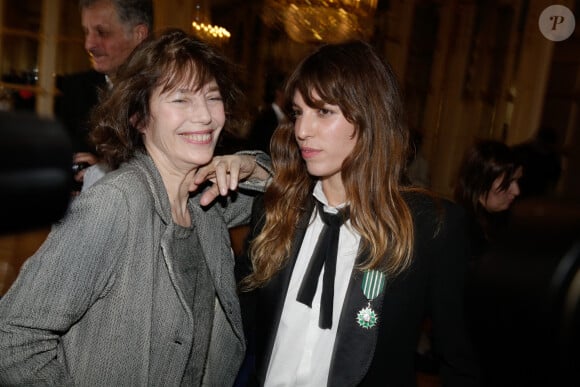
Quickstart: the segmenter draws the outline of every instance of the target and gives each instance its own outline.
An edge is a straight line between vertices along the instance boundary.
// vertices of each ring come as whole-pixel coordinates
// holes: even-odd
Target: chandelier
[[[192,23],[192,32],[201,39],[214,44],[220,45],[227,42],[231,35],[226,29],[220,26],[214,25],[211,24],[211,17],[209,5],[207,0],[202,0],[195,3],[194,15]]]
[[[338,43],[355,38],[367,39],[372,35],[374,24],[374,13],[377,6],[377,0],[266,0],[262,16],[266,25],[284,29],[289,37],[295,41],[302,43]]]

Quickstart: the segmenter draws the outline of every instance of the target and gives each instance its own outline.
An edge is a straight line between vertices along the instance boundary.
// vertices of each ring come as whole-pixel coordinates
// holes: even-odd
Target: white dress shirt
[[[340,228],[334,291],[332,329],[320,329],[319,324],[319,316],[324,268],[322,269],[311,308],[297,301],[297,294],[309,262],[324,224],[315,209],[304,237],[290,281],[265,381],[265,386],[270,387],[293,386],[326,386],[340,315],[358,250],[360,236],[353,230],[349,220]],[[319,181],[315,187],[313,194],[324,206],[325,211],[335,213],[346,204],[342,204],[336,208],[329,207]]]

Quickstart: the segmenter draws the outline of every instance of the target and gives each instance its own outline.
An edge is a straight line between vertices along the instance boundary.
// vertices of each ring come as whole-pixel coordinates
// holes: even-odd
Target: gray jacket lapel
[[[199,205],[199,197],[190,200],[194,200],[193,210],[195,214],[195,224],[200,240],[200,245],[212,278],[214,279],[214,284],[218,298],[226,315],[232,326],[236,335],[243,340],[243,331],[238,299],[236,292],[236,284],[233,271],[234,262],[233,253],[231,249],[229,240],[222,240],[227,237],[227,232],[224,228],[222,215],[217,212],[215,208],[207,209],[202,209]],[[231,257],[227,260],[220,257]]]
[[[216,292],[224,310],[233,327],[235,334],[243,341],[243,333],[239,305],[235,291],[236,285],[233,273],[233,267],[234,263],[227,231],[224,225],[223,214],[216,209],[217,203],[207,208],[201,208],[199,202],[200,194],[190,198],[195,215],[192,220],[195,224],[200,244],[215,286]],[[153,194],[155,205],[155,209],[166,224],[171,225],[171,208],[162,179],[150,156],[139,152],[135,157],[135,164],[145,172],[145,176]],[[223,257],[231,257],[231,261],[224,261]],[[171,267],[171,262],[167,259],[167,265]]]

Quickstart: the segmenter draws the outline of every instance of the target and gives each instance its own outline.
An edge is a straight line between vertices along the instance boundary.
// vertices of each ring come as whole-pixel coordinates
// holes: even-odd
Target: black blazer
[[[416,386],[416,376],[414,361],[418,341],[425,318],[429,318],[432,324],[434,349],[441,360],[441,376],[445,386],[465,387],[479,385],[479,369],[465,330],[463,296],[464,276],[468,259],[468,243],[465,233],[463,209],[448,201],[435,199],[423,194],[408,194],[406,199],[412,211],[415,232],[414,261],[407,271],[395,278],[387,280],[385,291],[371,303],[379,316],[378,325],[370,329],[362,329],[356,322],[356,314],[368,303],[361,289],[362,273],[354,269],[351,278],[340,320],[330,370],[328,386]],[[242,297],[242,306],[246,324],[253,325],[249,327],[250,337],[256,336],[255,351],[255,364],[253,384],[263,385],[287,289],[295,261],[303,238],[310,213],[308,213],[294,239],[292,254],[287,265],[264,287]],[[259,223],[260,215],[253,217]]]
[[[88,123],[90,111],[98,102],[99,90],[106,88],[106,80],[104,75],[90,69],[90,71],[75,73],[59,77],[57,80],[57,87],[60,93],[55,100],[55,115],[64,125],[70,135],[73,145],[73,152],[94,152],[88,141],[88,134],[89,130]]]
[[[254,149],[261,150],[270,155],[270,141],[273,134],[279,123],[275,112],[270,103],[260,111],[252,125],[249,137],[249,143],[250,149]]]

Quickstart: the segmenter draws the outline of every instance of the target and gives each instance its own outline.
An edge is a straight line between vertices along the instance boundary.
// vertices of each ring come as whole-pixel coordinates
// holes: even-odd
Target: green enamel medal
[[[362,282],[362,289],[363,293],[368,300],[368,305],[359,311],[356,318],[358,323],[362,328],[369,329],[375,326],[378,321],[378,316],[375,311],[371,307],[371,301],[379,295],[384,289],[386,278],[385,274],[376,270],[365,271]]]

